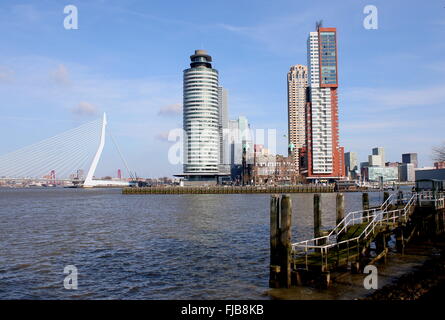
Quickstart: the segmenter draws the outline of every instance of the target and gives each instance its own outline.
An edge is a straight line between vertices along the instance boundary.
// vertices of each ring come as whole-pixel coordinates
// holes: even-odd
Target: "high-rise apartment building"
[[[308,93],[309,95],[306,107],[306,159],[304,162],[307,167],[305,171],[308,180],[342,179],[345,175],[344,156],[344,148],[339,146],[338,111],[338,101],[337,97],[338,79],[337,52],[337,35],[336,28],[324,28],[317,25],[317,31],[310,32],[307,43],[309,87]]]
[[[299,157],[298,150],[304,146],[306,141],[305,116],[305,108],[307,99],[306,94],[308,83],[308,71],[306,66],[300,65],[293,65],[290,69],[287,75],[288,95],[288,141],[290,148],[292,150],[292,156],[297,169],[298,171]]]

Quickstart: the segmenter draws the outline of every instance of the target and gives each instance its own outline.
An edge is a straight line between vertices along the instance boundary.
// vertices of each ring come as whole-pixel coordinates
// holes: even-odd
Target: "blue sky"
[[[367,1],[354,0],[332,1],[230,1],[135,1],[75,0],[4,1],[0,3],[0,147],[0,154],[17,149],[95,119],[104,111],[108,113],[110,130],[117,141],[131,168],[141,176],[155,177],[179,173],[182,167],[168,164],[167,153],[171,144],[164,139],[170,129],[182,127],[182,70],[188,67],[189,57],[195,49],[204,48],[213,56],[214,66],[220,72],[220,84],[228,89],[230,117],[247,116],[253,128],[278,129],[278,151],[284,153],[286,149],[287,113],[286,73],[292,64],[306,64],[306,41],[308,32],[315,30],[315,21],[322,19],[325,27],[338,27],[340,140],[346,151],[356,151],[363,162],[374,146],[384,146],[388,161],[401,161],[401,152],[418,152],[421,166],[432,165],[431,147],[444,141],[445,97],[445,0],[416,1]],[[112,144],[108,143],[96,175],[112,175],[123,166]],[[363,26],[363,8],[370,3],[378,8],[379,29],[367,31]],[[79,13],[79,30],[65,30],[63,7],[69,4],[77,5]]]

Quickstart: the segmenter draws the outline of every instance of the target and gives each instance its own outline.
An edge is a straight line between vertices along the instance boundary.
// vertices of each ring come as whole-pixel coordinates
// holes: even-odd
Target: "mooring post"
[[[404,247],[405,245],[403,228],[400,224],[400,226],[396,228],[395,232],[396,242],[396,248],[397,252],[404,254]]]
[[[343,220],[344,216],[344,197],[343,193],[337,193],[336,198],[336,223],[337,225]]]
[[[386,237],[384,233],[382,232],[376,236],[375,242],[377,254],[379,254],[383,252],[386,248]]]
[[[292,203],[289,195],[271,195],[270,220],[270,275],[269,286],[272,288],[290,288],[291,284],[291,229]]]
[[[321,226],[321,194],[314,194],[314,199],[313,197],[314,203],[313,202],[314,218],[314,237],[316,238],[321,236],[321,230],[320,232]]]
[[[363,209],[364,211],[369,210],[369,194],[367,193],[363,193],[362,196],[362,203]],[[368,213],[364,214],[367,215],[367,214]]]
[[[400,205],[403,203],[403,191],[399,190],[397,196],[397,204]]]
[[[384,192],[383,195],[383,203],[384,203],[388,200],[389,196],[389,192]]]

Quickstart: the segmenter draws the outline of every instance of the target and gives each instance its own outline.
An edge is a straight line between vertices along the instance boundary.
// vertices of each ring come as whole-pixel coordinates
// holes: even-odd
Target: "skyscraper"
[[[338,102],[337,95],[338,81],[336,28],[324,28],[317,24],[317,31],[310,32],[307,43],[309,86],[309,93],[308,102],[306,106],[306,159],[305,164],[307,167],[307,180],[334,179],[343,178],[345,169],[344,164],[344,148],[339,146],[338,113]]]
[[[347,152],[344,154],[345,164],[345,172],[347,176],[352,178],[355,179],[358,172],[358,165],[357,154],[354,152]]]
[[[191,61],[190,68],[184,70],[183,79],[183,128],[187,136],[184,140],[184,174],[191,180],[199,180],[204,177],[213,176],[214,179],[218,173],[220,161],[220,145],[221,141],[220,136],[221,130],[220,119],[218,81],[218,71],[212,68],[212,57],[203,50],[196,50],[194,55],[190,56]]]
[[[228,113],[228,93],[226,89],[220,86],[218,89],[219,118],[220,140],[220,166],[219,170],[221,173],[225,172],[230,173],[230,151],[228,147],[229,144],[223,139],[228,139],[229,122]]]
[[[252,138],[250,130],[250,125],[247,118],[243,116],[239,116],[237,120],[229,120],[229,128],[230,132],[229,139],[229,162],[232,166],[235,165],[240,165],[242,162],[243,149],[245,148],[249,158],[248,160],[251,161],[250,157],[253,152],[253,147]]]
[[[416,168],[418,167],[417,153],[405,153],[407,154],[402,154],[402,163],[407,164],[411,163],[415,166],[413,167]]]
[[[290,147],[294,150],[292,156],[296,165],[296,169],[298,170],[299,159],[298,154],[298,150],[304,146],[306,137],[305,128],[305,107],[307,99],[306,97],[306,93],[308,82],[307,67],[302,65],[293,65],[290,69],[287,75],[288,93],[288,142]]]

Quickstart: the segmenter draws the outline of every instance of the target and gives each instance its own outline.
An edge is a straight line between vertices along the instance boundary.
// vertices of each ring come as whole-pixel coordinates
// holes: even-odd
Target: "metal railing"
[[[443,192],[423,191],[425,192],[418,193],[417,201],[418,201],[419,206],[433,206],[438,209],[443,209],[445,206],[444,200],[445,196]]]
[[[418,197],[415,193],[408,198],[398,199],[398,201],[402,201],[407,204],[402,208],[388,211],[391,205],[395,200],[392,194],[379,208],[367,210],[355,211],[350,213],[326,236],[298,242],[292,244],[292,254],[294,258],[305,257],[305,266],[307,270],[309,265],[308,261],[309,255],[313,253],[319,253],[320,255],[322,272],[328,269],[328,260],[331,252],[334,251],[333,257],[339,259],[341,250],[346,250],[346,261],[350,261],[351,255],[360,255],[360,243],[374,235],[377,227],[381,227],[385,223],[394,223],[402,219],[406,222]],[[347,232],[347,228],[353,225],[367,223],[365,229],[358,235],[354,237],[339,241],[339,235]]]
[[[389,207],[395,200],[395,196],[393,193],[380,207],[364,210],[353,211],[347,214],[336,226],[328,235],[318,237],[311,239],[298,242],[292,244],[292,247],[319,248],[321,243],[328,244],[333,242],[337,243],[337,241],[341,234],[345,233],[348,227],[358,224],[360,224],[371,221],[375,217],[378,212],[386,211]]]

